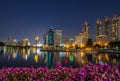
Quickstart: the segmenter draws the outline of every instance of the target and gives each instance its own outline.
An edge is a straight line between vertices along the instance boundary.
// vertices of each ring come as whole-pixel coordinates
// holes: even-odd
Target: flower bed
[[[44,67],[32,68],[34,67],[28,67],[30,68],[26,67],[21,68],[19,67],[15,67],[5,68],[5,67],[0,70],[0,81],[120,81],[120,68],[116,66],[111,66],[107,65],[97,64],[96,65],[91,63],[89,63],[84,66],[80,68],[64,67],[63,68],[60,64],[56,64],[55,68],[51,69],[47,68],[49,67],[42,68]]]

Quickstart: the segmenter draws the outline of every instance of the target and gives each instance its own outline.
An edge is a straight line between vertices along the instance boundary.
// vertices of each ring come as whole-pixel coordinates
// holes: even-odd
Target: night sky
[[[120,15],[120,0],[0,0],[0,40],[4,41],[5,40],[9,37],[15,38],[19,40],[20,40],[23,38],[29,38],[32,43],[33,43],[34,39],[34,37],[38,35],[42,41],[44,35],[48,29],[52,28],[59,29],[63,30],[63,36],[66,35],[70,36],[68,37],[73,37],[80,32],[81,32],[82,28],[82,24],[87,20],[90,25],[90,34],[91,38],[95,38],[95,23],[97,18],[101,18],[102,19],[106,16],[112,17],[112,15],[116,13],[116,14]]]

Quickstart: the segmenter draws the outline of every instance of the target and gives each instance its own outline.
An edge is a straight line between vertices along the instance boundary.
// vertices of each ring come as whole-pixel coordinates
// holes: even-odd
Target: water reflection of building
[[[53,68],[54,66],[55,61],[53,57],[54,57],[54,56],[53,52],[48,52],[47,59],[47,65],[49,68]]]
[[[39,61],[40,56],[42,58],[44,58],[44,54],[41,53],[40,48],[32,48],[32,52],[34,55],[34,60],[37,64]]]
[[[76,67],[77,64],[75,62],[75,56],[74,52],[60,52],[59,55],[60,60],[63,66],[71,66]]]
[[[4,55],[3,53],[4,58],[7,58],[9,60],[15,59],[14,62],[16,59],[28,61],[29,62],[34,61],[31,63],[35,63],[35,65],[40,65],[40,63],[43,67],[45,65],[49,67],[50,68],[54,67],[55,63],[57,62],[61,62],[63,66],[82,66],[88,62],[91,62],[95,64],[99,64],[100,63],[105,64],[116,65],[120,66],[120,62],[118,61],[120,61],[119,57],[120,59],[120,54],[116,54],[112,53],[112,54],[107,53],[91,54],[85,54],[85,52],[84,51],[74,52],[48,52],[44,51],[44,53],[42,50],[42,52],[38,49],[35,48],[35,50],[34,48],[35,52],[33,52],[33,48],[30,49],[26,48],[17,48],[9,47],[4,47],[3,50]],[[31,59],[28,59],[29,58]]]
[[[30,54],[30,49],[28,48],[19,48],[18,53],[23,59],[27,60]]]
[[[88,59],[89,57],[88,61],[93,63],[96,64],[107,64],[114,65],[118,65],[118,60],[120,56],[119,54],[119,56],[116,54],[102,53],[98,53],[100,54],[88,54],[87,57]]]
[[[60,62],[59,52],[53,52],[54,56],[55,63],[56,62]]]
[[[16,59],[18,55],[18,53],[16,52],[18,52],[17,48],[9,47],[5,48],[3,48],[4,56],[8,58],[9,61],[11,57],[12,58]]]
[[[82,66],[88,62],[88,58],[86,56],[85,52],[81,51],[79,53],[78,51],[75,57],[75,62],[77,62],[78,66]]]

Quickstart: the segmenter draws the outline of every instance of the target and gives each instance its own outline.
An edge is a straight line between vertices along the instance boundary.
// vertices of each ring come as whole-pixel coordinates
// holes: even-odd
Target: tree
[[[4,46],[5,44],[4,43],[0,41],[0,46]]]
[[[93,40],[92,39],[88,39],[87,44],[86,42],[86,47],[93,47]]]
[[[111,48],[120,47],[120,41],[114,41],[112,42],[111,42],[107,45]]]
[[[94,48],[100,48],[102,47],[98,44],[96,44],[95,43]]]

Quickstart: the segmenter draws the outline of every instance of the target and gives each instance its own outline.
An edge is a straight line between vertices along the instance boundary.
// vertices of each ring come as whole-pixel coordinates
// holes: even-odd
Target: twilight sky
[[[34,41],[34,37],[38,35],[42,42],[43,36],[43,34],[51,28],[59,29],[63,30],[63,35],[68,35],[69,37],[73,37],[80,32],[81,32],[82,28],[82,24],[87,20],[90,25],[90,34],[91,38],[95,38],[95,22],[97,18],[99,18],[103,19],[105,15],[106,16],[113,17],[111,16],[115,13],[119,15],[120,15],[120,0],[0,0],[0,40],[5,40],[9,37],[15,38],[19,40],[20,40],[23,38],[29,38],[32,43]]]

